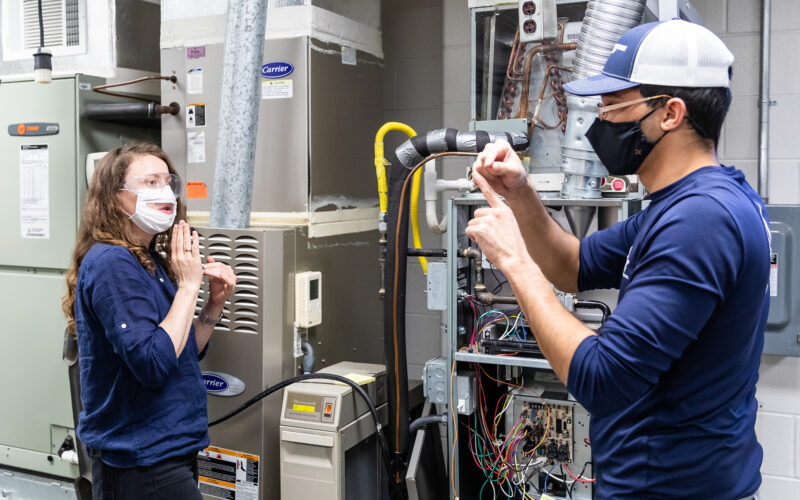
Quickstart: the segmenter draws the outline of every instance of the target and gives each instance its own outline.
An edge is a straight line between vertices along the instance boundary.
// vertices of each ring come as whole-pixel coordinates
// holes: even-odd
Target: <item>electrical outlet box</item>
[[[540,42],[554,40],[558,34],[558,28],[556,12],[556,0],[527,0],[523,1],[519,1],[519,31],[520,41],[524,43],[533,42]]]
[[[312,271],[299,273],[295,277],[295,326],[302,328],[307,328],[321,324],[322,316],[322,276],[320,272]]]

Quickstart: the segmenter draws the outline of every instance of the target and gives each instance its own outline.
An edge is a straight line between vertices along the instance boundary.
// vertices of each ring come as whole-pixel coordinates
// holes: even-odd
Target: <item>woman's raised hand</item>
[[[185,221],[181,220],[173,228],[171,243],[171,250],[170,263],[179,288],[191,288],[199,291],[203,277],[203,269],[199,249],[199,238],[198,233],[194,230],[190,235],[190,227]]]

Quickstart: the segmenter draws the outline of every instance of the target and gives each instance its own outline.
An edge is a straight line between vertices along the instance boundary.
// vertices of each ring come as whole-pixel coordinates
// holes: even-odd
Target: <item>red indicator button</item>
[[[615,179],[612,184],[612,187],[614,191],[623,191],[625,188],[625,182],[621,179]]]
[[[332,412],[332,404],[328,403],[325,406],[324,410],[324,414],[327,416],[331,414]]]

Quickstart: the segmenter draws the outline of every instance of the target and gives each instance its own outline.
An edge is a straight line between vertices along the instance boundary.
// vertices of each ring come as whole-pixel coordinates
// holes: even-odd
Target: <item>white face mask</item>
[[[175,218],[177,204],[175,195],[169,185],[165,185],[160,189],[147,189],[129,190],[137,195],[137,200],[134,214],[128,216],[132,222],[145,232],[152,235],[160,233],[165,231],[171,227]],[[148,203],[172,203],[172,212],[167,214],[147,206]]]

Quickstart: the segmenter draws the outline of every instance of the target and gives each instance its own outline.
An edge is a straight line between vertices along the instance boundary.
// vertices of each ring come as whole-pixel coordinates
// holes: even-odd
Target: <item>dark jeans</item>
[[[123,469],[110,466],[102,462],[99,456],[92,454],[92,492],[93,500],[203,500],[198,488],[198,469],[196,452],[191,455],[171,458],[152,465]]]

